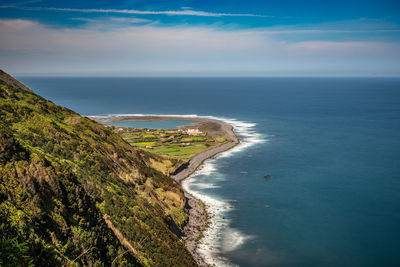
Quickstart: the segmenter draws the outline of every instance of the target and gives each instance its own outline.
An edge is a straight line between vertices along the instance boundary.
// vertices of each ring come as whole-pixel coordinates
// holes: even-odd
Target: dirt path
[[[196,155],[190,159],[188,166],[176,174],[171,176],[174,179],[179,183],[186,178],[196,170],[203,162],[205,160],[217,154],[227,150],[233,147],[239,143],[239,141],[237,137],[233,131],[233,127],[229,124],[225,122],[216,120],[201,118],[192,117],[166,116],[125,116],[123,117],[102,118],[100,117],[89,117],[95,120],[101,122],[131,121],[149,121],[178,120],[184,120],[202,122],[210,123],[214,124],[219,128],[219,132],[224,132],[222,133],[232,141],[230,141],[217,147],[212,148],[204,151]]]
[[[170,176],[173,178],[180,183],[180,182],[186,178],[196,170],[203,162],[205,160],[217,154],[227,150],[233,147],[239,143],[238,139],[234,133],[231,125],[224,122],[218,121],[213,121],[214,123],[218,123],[220,125],[221,129],[224,133],[231,141],[228,142],[217,147],[212,148],[202,152],[196,155],[190,159],[188,166],[177,174]]]
[[[114,227],[113,223],[108,219],[107,215],[104,215],[103,218],[107,225],[114,233],[123,245],[134,255],[138,255],[138,253],[137,251],[131,244],[123,235],[118,229]]]

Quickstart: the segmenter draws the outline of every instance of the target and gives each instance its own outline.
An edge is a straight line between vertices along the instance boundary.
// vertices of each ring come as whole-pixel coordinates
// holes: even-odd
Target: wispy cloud
[[[56,29],[30,20],[12,19],[0,20],[0,35],[3,39],[0,43],[0,67],[19,72],[35,72],[48,73],[57,72],[84,73],[90,71],[100,73],[127,73],[141,75],[172,73],[178,75],[183,72],[199,73],[204,75],[229,74],[234,73],[267,75],[277,73],[284,73],[288,75],[321,73],[321,75],[366,75],[370,73],[385,72],[400,76],[400,44],[396,42],[344,41],[307,41],[297,42],[285,41],[277,36],[265,34],[263,30],[259,31],[249,30],[227,30],[222,28],[207,26],[177,26],[159,27],[147,24],[129,24],[119,27],[112,27],[106,31],[89,25],[79,28],[70,28]]]
[[[257,14],[235,13],[219,13],[203,11],[194,10],[190,9],[178,10],[173,10],[153,11],[147,10],[125,9],[90,9],[68,8],[42,7],[31,7],[11,5],[3,5],[5,6],[0,6],[0,8],[13,8],[27,10],[45,10],[50,11],[69,12],[92,13],[106,13],[125,14],[148,15],[160,15],[183,16],[190,16],[213,17],[274,17],[272,16],[263,15]]]
[[[151,20],[140,18],[119,17],[114,17],[94,18],[83,18],[79,17],[77,18],[70,18],[73,20],[83,21],[89,23],[93,24],[92,25],[109,23],[124,24],[136,24],[149,23],[153,21]]]
[[[380,29],[360,30],[338,30],[318,29],[310,29],[308,30],[257,30],[258,33],[268,34],[272,35],[287,34],[312,34],[331,33],[396,33],[400,32],[400,29]]]

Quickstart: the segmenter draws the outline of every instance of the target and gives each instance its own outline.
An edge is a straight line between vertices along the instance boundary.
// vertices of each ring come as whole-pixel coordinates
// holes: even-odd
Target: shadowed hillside
[[[185,199],[179,185],[169,177],[149,166],[158,160],[162,165],[162,161],[158,156],[133,148],[119,136],[100,124],[44,99],[5,73],[0,72],[0,234],[1,238],[0,265],[16,265],[56,266],[60,265],[95,266],[161,266],[192,266],[196,265],[192,257],[178,236],[187,218],[185,211]]]

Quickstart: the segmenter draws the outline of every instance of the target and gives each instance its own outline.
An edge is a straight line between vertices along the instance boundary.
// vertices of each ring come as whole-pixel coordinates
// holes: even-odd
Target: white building
[[[190,135],[198,135],[202,133],[198,128],[188,128],[187,130],[187,134]]]

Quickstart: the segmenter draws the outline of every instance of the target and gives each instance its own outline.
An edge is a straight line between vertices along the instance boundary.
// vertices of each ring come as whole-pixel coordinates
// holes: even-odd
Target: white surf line
[[[150,116],[155,117],[162,117],[191,118],[208,119],[222,121],[233,126],[235,134],[237,134],[239,138],[240,144],[228,150],[217,155],[229,156],[231,153],[240,151],[243,149],[256,143],[264,142],[265,141],[260,134],[255,132],[253,129],[256,125],[255,123],[251,123],[229,118],[212,116],[205,115],[189,114],[149,114],[135,113],[131,114],[111,114],[92,116],[86,116],[96,118],[133,117],[146,117]]]
[[[244,122],[235,119],[212,116],[205,116],[194,114],[184,114],[180,115],[176,114],[168,115],[162,114],[108,114],[101,116],[89,116],[92,117],[111,118],[118,117],[139,117],[143,116],[162,117],[179,117],[217,120],[225,122],[233,126],[233,130],[239,139],[239,144],[228,150],[220,153],[204,162],[198,170],[182,181],[182,188],[196,198],[201,200],[206,206],[206,210],[209,217],[209,223],[208,228],[203,232],[204,236],[200,242],[198,250],[207,264],[218,266],[234,266],[227,259],[218,256],[220,252],[227,252],[235,250],[245,243],[250,237],[233,228],[229,227],[230,223],[226,213],[232,211],[230,200],[223,200],[212,197],[191,188],[192,186],[196,186],[200,189],[207,188],[216,188],[221,187],[211,183],[206,183],[197,179],[201,176],[214,176],[216,180],[219,173],[216,162],[219,159],[229,157],[236,153],[244,150],[258,143],[266,142],[262,135],[254,131],[255,123]]]
[[[200,118],[213,119],[223,121],[233,126],[235,134],[239,137],[240,143],[236,146],[213,157],[213,158],[206,160],[198,170],[182,182],[183,189],[191,194],[205,203],[207,212],[209,214],[210,224],[203,234],[205,234],[199,245],[198,250],[205,260],[207,264],[218,266],[233,266],[228,260],[217,255],[221,252],[226,252],[235,250],[245,243],[251,237],[247,236],[236,229],[229,227],[230,223],[227,214],[232,210],[232,206],[229,200],[220,200],[190,188],[195,185],[200,189],[207,188],[207,183],[198,181],[203,176],[214,176],[217,180],[218,174],[216,161],[221,158],[228,157],[249,147],[255,144],[266,141],[259,133],[255,132],[254,128],[257,124],[230,119],[212,116],[197,116],[194,118]],[[210,182],[208,188],[214,188],[219,187]]]

